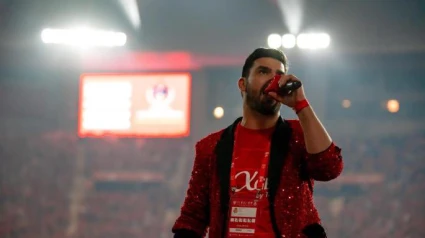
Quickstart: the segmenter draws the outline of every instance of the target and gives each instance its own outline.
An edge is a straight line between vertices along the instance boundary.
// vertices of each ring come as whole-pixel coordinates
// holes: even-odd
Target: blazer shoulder
[[[197,153],[200,153],[211,154],[214,152],[215,148],[223,133],[224,129],[222,129],[222,130],[214,132],[201,139],[196,143],[196,147]]]

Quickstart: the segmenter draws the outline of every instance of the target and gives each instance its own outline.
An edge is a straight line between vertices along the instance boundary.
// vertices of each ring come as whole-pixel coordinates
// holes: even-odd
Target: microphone
[[[291,92],[295,91],[296,90],[302,86],[302,83],[298,81],[289,81],[284,85],[280,87],[279,86],[279,81],[281,77],[282,76],[278,74],[274,76],[272,80],[269,84],[264,91],[265,93],[274,92],[275,92],[281,96],[283,96],[287,95]]]
[[[294,91],[302,86],[302,83],[298,81],[289,81],[283,86],[278,89],[277,93],[280,95],[285,95],[289,94],[289,93]]]

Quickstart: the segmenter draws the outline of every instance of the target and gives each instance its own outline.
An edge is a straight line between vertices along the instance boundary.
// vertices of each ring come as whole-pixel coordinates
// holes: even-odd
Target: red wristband
[[[293,109],[297,115],[302,109],[303,109],[309,106],[309,102],[305,99],[297,102],[296,103],[296,104]]]

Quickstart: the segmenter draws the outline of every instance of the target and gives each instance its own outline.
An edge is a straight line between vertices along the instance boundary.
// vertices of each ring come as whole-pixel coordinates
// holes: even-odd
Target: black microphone
[[[286,95],[296,90],[302,86],[302,83],[298,81],[289,81],[283,86],[279,87],[278,91],[277,93],[282,96]]]

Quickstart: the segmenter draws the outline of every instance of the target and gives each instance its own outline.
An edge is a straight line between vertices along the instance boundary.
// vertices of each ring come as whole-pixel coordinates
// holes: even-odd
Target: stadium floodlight
[[[294,48],[296,44],[296,39],[295,35],[291,34],[286,34],[282,36],[282,46],[285,48]]]
[[[221,119],[224,115],[224,109],[221,107],[217,107],[213,110],[213,114],[216,119]]]
[[[400,107],[399,101],[394,99],[392,99],[387,101],[387,110],[391,113],[397,113],[399,111]]]
[[[302,49],[324,49],[330,46],[330,37],[328,34],[324,33],[311,33],[305,34],[307,33],[302,33],[297,36],[297,46]]]
[[[102,30],[97,30],[86,28],[64,29],[53,29],[47,28],[42,31],[41,36],[43,43],[48,44],[57,44],[73,46],[86,47],[117,47],[126,45],[127,38],[126,34],[121,32],[106,31]]]
[[[281,35],[277,34],[270,34],[268,37],[268,45],[271,49],[272,48],[276,49],[281,47],[282,45],[282,39]]]

